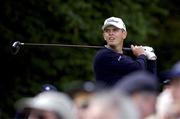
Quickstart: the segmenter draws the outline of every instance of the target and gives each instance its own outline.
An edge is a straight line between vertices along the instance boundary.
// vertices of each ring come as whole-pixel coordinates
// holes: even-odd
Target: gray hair
[[[117,109],[118,113],[118,115],[117,119],[140,119],[139,113],[137,109],[136,108],[136,107],[131,100],[131,99],[122,94],[117,93],[109,91],[101,91],[103,92],[98,92],[94,94],[90,100],[89,105],[91,108],[91,104],[94,103],[98,105],[98,106],[102,106],[106,108],[107,106],[107,109],[111,111],[111,109]]]

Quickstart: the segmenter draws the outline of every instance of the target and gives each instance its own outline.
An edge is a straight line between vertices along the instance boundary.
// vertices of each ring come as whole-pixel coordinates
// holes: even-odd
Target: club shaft
[[[20,43],[20,45],[29,46],[49,46],[62,47],[70,47],[74,48],[72,47],[77,48],[93,48],[97,49],[104,48],[104,46],[99,46],[85,45],[77,45],[63,44],[52,44],[38,43]],[[129,51],[132,49],[130,48],[123,48],[123,50]]]
[[[103,46],[97,46],[83,45],[77,45],[63,44],[51,44],[37,43],[21,43],[21,45],[28,46],[49,46],[62,47],[70,47],[83,48],[103,48]]]

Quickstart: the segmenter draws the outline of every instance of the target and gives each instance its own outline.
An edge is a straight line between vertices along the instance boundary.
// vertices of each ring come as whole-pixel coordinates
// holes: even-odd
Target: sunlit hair
[[[118,117],[116,118],[121,119],[139,119],[139,113],[135,106],[131,100],[132,99],[130,99],[124,95],[119,93],[118,94],[114,92],[109,91],[105,90],[107,91],[101,91],[94,94],[90,100],[89,105],[90,108],[92,103],[93,105],[93,103],[99,105],[97,106],[102,106],[106,108],[107,110],[111,111],[111,109],[118,109],[116,110],[120,113],[118,113]]]

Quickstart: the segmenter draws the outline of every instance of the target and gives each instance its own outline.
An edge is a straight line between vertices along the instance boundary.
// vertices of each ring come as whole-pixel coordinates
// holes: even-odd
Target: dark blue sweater
[[[112,50],[107,48],[102,48],[104,49],[99,50],[96,55],[94,59],[94,63],[93,65],[95,77],[98,84],[102,84],[105,86],[111,87],[124,76],[134,71],[141,70],[148,70],[153,73],[155,72],[156,68],[156,66],[154,62],[149,62],[151,63],[147,64],[148,61],[146,56],[145,55],[141,55],[134,59],[130,57],[120,53],[118,53]]]

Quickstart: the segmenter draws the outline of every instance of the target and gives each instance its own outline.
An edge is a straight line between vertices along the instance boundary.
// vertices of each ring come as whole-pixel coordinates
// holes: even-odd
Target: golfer
[[[133,58],[124,54],[123,53],[123,43],[127,36],[127,32],[126,27],[124,23],[121,18],[113,17],[109,17],[111,18],[107,18],[104,22],[104,24],[102,27],[103,33],[103,37],[107,44],[106,44],[104,48],[100,49],[96,54],[94,60],[93,68],[96,80],[98,84],[108,87],[112,87],[119,80],[124,76],[134,71],[141,70],[148,70],[153,73],[155,73],[156,69],[156,61],[154,60],[149,62],[152,62],[148,64],[148,58],[146,53],[143,47],[141,46],[137,46],[131,45],[131,49],[133,54],[136,58]]]

